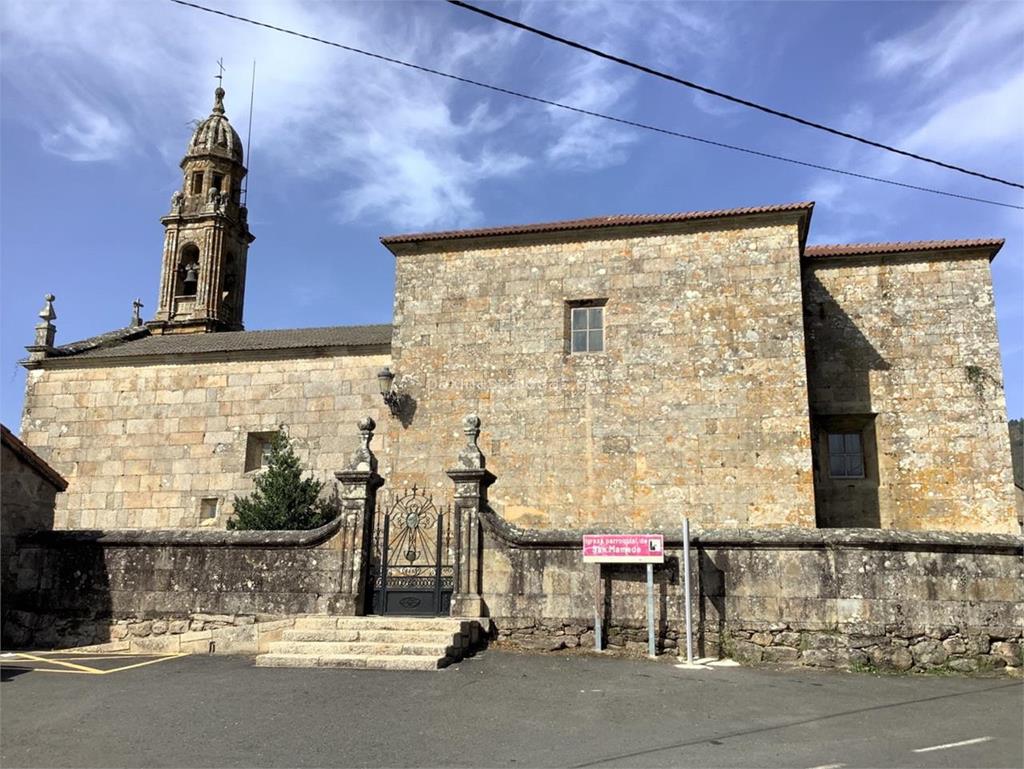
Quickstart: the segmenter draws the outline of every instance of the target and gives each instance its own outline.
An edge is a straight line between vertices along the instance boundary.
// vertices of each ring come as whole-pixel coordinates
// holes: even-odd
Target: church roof
[[[991,250],[990,259],[994,258],[1005,242],[1002,238],[914,241],[850,244],[810,245],[805,248],[805,257],[863,256],[872,255],[883,255],[918,252],[976,249]]]
[[[145,328],[123,329],[58,347],[50,360],[68,358],[96,360],[159,356],[172,356],[255,352],[259,351],[390,346],[392,328],[390,324],[340,326],[273,330],[153,335]]]
[[[380,241],[386,246],[408,243],[528,234],[586,230],[628,226],[674,223],[751,215],[793,212],[802,212],[809,216],[813,209],[814,202],[795,203],[731,209],[638,215],[619,215],[499,227],[393,235],[380,237]]]

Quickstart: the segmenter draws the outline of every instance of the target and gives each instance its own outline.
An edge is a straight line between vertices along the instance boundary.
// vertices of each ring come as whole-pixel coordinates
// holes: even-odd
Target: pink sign
[[[611,535],[583,535],[583,561],[590,563],[664,563],[664,534],[613,534]]]

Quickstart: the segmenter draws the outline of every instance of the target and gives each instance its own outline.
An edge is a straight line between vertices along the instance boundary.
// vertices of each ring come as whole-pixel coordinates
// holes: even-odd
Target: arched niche
[[[175,282],[175,296],[188,297],[193,297],[197,294],[199,272],[200,256],[199,248],[192,242],[182,247],[179,256]]]

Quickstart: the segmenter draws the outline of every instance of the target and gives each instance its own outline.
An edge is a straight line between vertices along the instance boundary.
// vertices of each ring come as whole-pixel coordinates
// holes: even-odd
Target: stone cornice
[[[48,370],[88,368],[102,368],[153,365],[184,365],[192,363],[281,360],[332,357],[356,357],[390,354],[391,344],[377,345],[352,345],[305,347],[291,347],[253,350],[176,353],[160,355],[144,354],[130,356],[104,357],[99,356],[84,358],[70,356],[65,358],[57,357],[35,361],[23,360],[18,362],[27,369],[41,368]]]

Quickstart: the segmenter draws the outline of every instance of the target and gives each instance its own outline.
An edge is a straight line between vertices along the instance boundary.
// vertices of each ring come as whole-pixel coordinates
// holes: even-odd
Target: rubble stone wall
[[[258,360],[191,361],[184,357],[171,363],[40,368],[28,371],[21,438],[70,482],[67,491],[58,498],[54,528],[168,528],[206,526],[223,529],[232,512],[234,496],[250,493],[256,473],[246,471],[247,433],[272,432],[283,423],[304,466],[331,488],[335,471],[343,467],[352,449],[352,428],[362,416],[377,416],[381,405],[376,372],[391,361],[386,354],[331,355]],[[217,499],[217,515],[211,519],[201,520],[202,499]]]
[[[838,257],[806,260],[804,275],[809,388],[812,415],[819,426],[831,415],[870,415],[871,426],[865,436],[868,465],[865,479],[830,480],[825,453],[816,450],[815,479],[819,526],[878,526],[889,529],[1019,533],[1014,507],[1012,470],[1006,423],[1006,410],[988,253],[892,256],[868,258]],[[821,430],[813,431],[816,444],[825,441]]]
[[[73,531],[41,532],[20,541],[16,558],[10,565],[14,589],[3,607],[4,642],[16,646],[78,646],[129,639],[140,649],[144,638],[172,636],[176,650],[205,652],[209,640],[220,640],[222,645],[249,639],[256,621],[325,613],[354,614],[358,598],[350,587],[356,585],[361,529],[354,516],[342,516],[320,529],[301,532],[145,531]],[[166,639],[150,641],[153,648],[169,648]]]
[[[1024,610],[1024,539],[1009,536],[918,534],[857,530],[706,531],[697,537],[691,551],[695,655],[726,656],[750,663],[783,663],[905,671],[941,668],[967,672],[1008,667],[1020,672]],[[601,614],[607,648],[639,652],[647,650],[645,566],[603,564],[599,583],[596,565],[582,563],[579,537],[569,532],[525,532],[502,524],[492,512],[485,515],[484,596],[498,642],[543,650],[594,646],[595,590],[602,590]],[[655,567],[656,646],[664,652],[685,649],[679,538],[669,531],[666,563]]]

